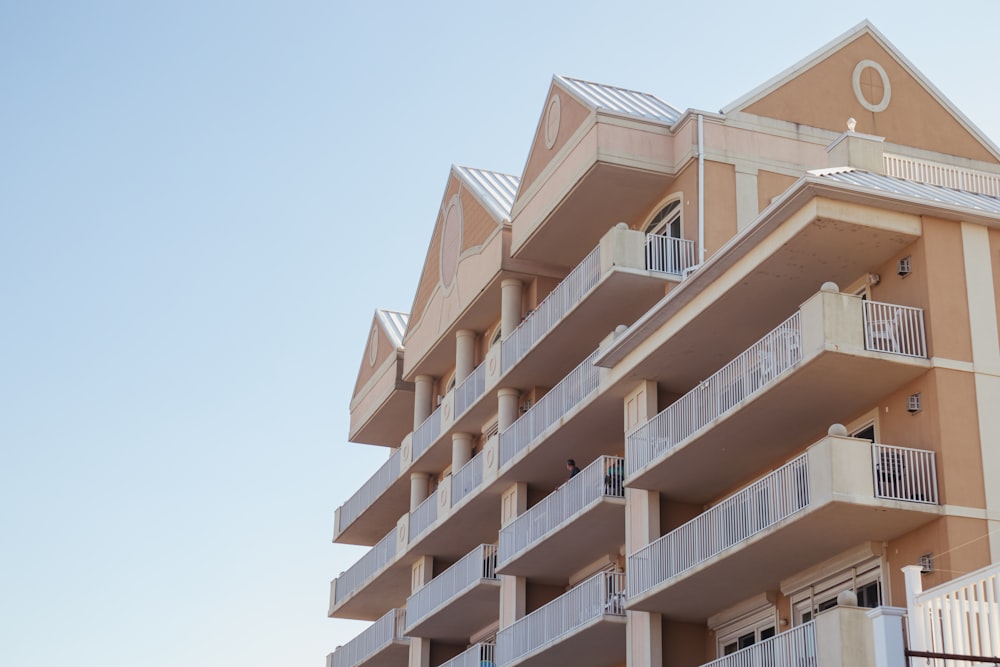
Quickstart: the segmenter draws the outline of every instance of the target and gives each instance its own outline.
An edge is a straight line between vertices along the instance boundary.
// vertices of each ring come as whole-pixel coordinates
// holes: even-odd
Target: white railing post
[[[894,607],[880,606],[868,612],[868,617],[872,619],[875,661],[874,667],[907,667],[903,637],[903,619],[907,613],[905,609]]]
[[[933,504],[938,504],[938,490],[936,472],[935,455],[933,451],[891,446],[873,443],[872,448],[872,460],[875,497]]]
[[[927,643],[924,628],[925,621],[922,607],[918,601],[918,595],[924,590],[921,578],[922,568],[916,565],[910,565],[902,568],[905,584],[908,615],[907,631],[909,650],[922,651],[927,651]]]

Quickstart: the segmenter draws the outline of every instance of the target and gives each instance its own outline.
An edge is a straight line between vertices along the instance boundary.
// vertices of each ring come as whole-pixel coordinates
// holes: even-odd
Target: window
[[[881,564],[879,558],[874,558],[819,582],[791,596],[796,625],[811,621],[818,613],[837,606],[837,597],[841,591],[851,590],[857,595],[859,607],[874,608],[882,605]]]
[[[646,226],[646,233],[667,236],[671,238],[681,238],[681,220],[680,199],[675,199],[664,206],[652,219]]]
[[[773,605],[768,604],[748,613],[744,613],[720,626],[713,628],[716,632],[719,657],[725,656],[770,638],[776,634],[776,613]]]

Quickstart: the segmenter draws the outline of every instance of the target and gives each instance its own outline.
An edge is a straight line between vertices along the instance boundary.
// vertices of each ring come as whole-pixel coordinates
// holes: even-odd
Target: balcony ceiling
[[[592,667],[609,667],[624,664],[626,657],[626,620],[625,616],[606,615],[597,618],[589,624],[559,639],[554,643],[527,657],[505,663],[505,667],[550,667],[555,666]]]
[[[929,361],[885,353],[870,352],[860,355],[824,351],[792,368],[718,420],[652,463],[640,474],[626,479],[626,486],[660,491],[673,499],[694,503],[707,503],[772,466],[777,467],[808,444],[824,436],[829,425],[851,419],[903,384],[927,372]]]
[[[394,447],[398,447],[403,438],[412,430],[412,419],[414,398],[412,386],[393,389],[363,422],[355,425],[353,417],[349,437],[350,442]]]
[[[500,580],[480,580],[475,585],[449,600],[439,608],[426,615],[419,621],[407,627],[406,635],[460,644],[467,643],[473,633],[498,619],[500,598]]]
[[[598,160],[525,240],[517,247],[511,247],[514,258],[570,266],[574,266],[595,246],[603,235],[618,222],[641,220],[660,199],[673,178],[672,174],[652,172]],[[514,227],[525,222],[514,219]]]
[[[381,494],[348,526],[337,535],[334,541],[341,544],[350,544],[371,546],[375,544],[396,526],[401,515],[406,512],[409,506],[410,484],[408,475],[401,475],[395,479],[385,491]]]
[[[828,557],[867,541],[887,541],[934,520],[939,514],[938,506],[868,498],[868,503],[831,502],[816,508],[809,508],[711,559],[679,575],[626,605],[628,609],[659,612],[673,619],[691,622],[703,622],[714,613],[764,590],[780,589],[780,581]]]

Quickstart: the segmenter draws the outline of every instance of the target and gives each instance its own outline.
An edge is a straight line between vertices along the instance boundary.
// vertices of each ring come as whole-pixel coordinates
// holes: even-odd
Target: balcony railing
[[[873,477],[875,482],[875,497],[932,504],[938,504],[938,488],[936,474],[935,453],[931,451],[878,444],[872,444]]]
[[[426,584],[407,599],[406,606],[408,625],[413,626],[466,590],[485,580],[496,580],[497,549],[496,545],[483,544],[476,547],[471,552]]]
[[[495,644],[491,642],[487,643],[477,643],[462,653],[448,661],[438,667],[493,667],[495,664]]]
[[[470,375],[457,384],[454,391],[455,415],[456,419],[465,413],[485,391],[486,367],[485,361],[476,367]]]
[[[602,456],[589,465],[558,489],[501,529],[499,537],[499,557],[502,564],[544,538],[583,510],[599,502],[603,497],[623,497],[624,459],[620,457]]]
[[[383,465],[341,506],[337,530],[342,531],[356,520],[358,516],[374,502],[399,477],[400,469],[400,452],[398,448]]]
[[[597,284],[600,278],[600,246],[598,246],[560,282],[502,343],[501,354],[503,374],[511,368],[549,331],[574,307],[583,300],[584,296]]]
[[[923,309],[864,300],[865,348],[872,351],[887,352],[916,357],[926,358],[927,354],[923,313]]]
[[[327,663],[328,667],[355,667],[361,664],[395,641],[409,642],[404,633],[406,618],[406,613],[404,609],[392,609],[356,637],[343,646],[338,647],[334,653],[330,654]]]
[[[409,530],[408,534],[410,543],[414,542],[421,534],[435,522],[437,518],[438,501],[438,493],[436,489],[410,513],[409,520]]]
[[[695,242],[689,240],[653,234],[647,234],[645,246],[646,270],[681,275],[689,268],[696,264]]]
[[[524,450],[542,433],[590,394],[597,390],[599,379],[599,369],[592,364],[599,350],[595,350],[581,363],[508,428],[500,434],[500,467],[504,466],[519,453]]]
[[[413,432],[412,443],[412,461],[416,461],[430,446],[441,434],[442,429],[441,412],[440,406]]]
[[[625,590],[625,573],[602,572],[586,580],[571,590],[498,632],[497,637],[497,664],[507,665],[529,654],[556,643],[577,629],[591,621],[604,615],[624,616]]]
[[[802,455],[641,549],[628,557],[629,585],[629,597],[635,597],[732,547],[804,508],[809,504],[810,496],[807,455]]]
[[[802,359],[800,314],[797,312],[790,317],[725,366],[650,420],[633,431],[626,437],[626,462],[628,475],[634,474],[651,462],[729,411],[786,371]]]
[[[335,603],[338,604],[352,595],[393,560],[396,554],[396,530],[395,527],[357,562],[337,578],[335,597]]]
[[[703,667],[817,667],[817,656],[814,622],[809,622],[716,660],[701,666]]]
[[[457,472],[453,474],[451,480],[452,488],[451,492],[452,506],[456,505],[460,501],[481,485],[483,481],[483,452],[481,451],[469,461]]]
[[[883,155],[886,175],[955,189],[984,194],[995,197],[1000,197],[1000,175],[922,160],[916,158],[885,154]]]

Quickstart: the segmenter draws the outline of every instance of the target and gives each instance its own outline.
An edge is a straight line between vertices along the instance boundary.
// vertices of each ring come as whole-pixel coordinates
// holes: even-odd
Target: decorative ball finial
[[[855,131],[856,125],[856,120],[852,117],[847,120],[847,125],[848,131],[852,133]]]

